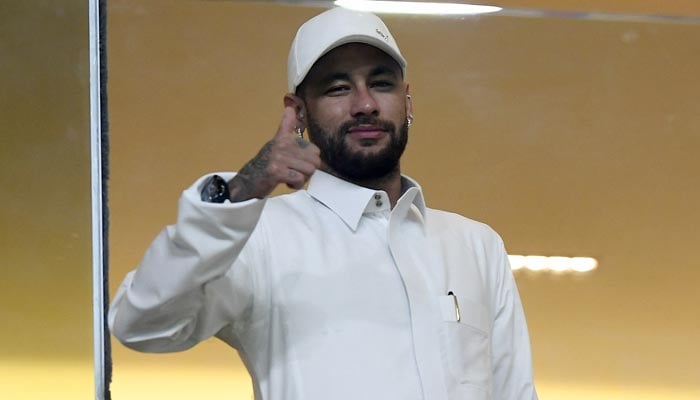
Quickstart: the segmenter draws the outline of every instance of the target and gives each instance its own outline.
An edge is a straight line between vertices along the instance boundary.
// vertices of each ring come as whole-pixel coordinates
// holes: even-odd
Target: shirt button
[[[374,195],[374,199],[376,200],[380,200],[381,199],[381,195],[377,193],[377,194]]]
[[[383,205],[382,201],[377,201],[376,204],[377,207],[381,207]]]

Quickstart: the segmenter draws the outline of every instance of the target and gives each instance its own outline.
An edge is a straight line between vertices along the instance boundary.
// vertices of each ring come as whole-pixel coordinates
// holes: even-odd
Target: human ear
[[[410,85],[406,84],[406,98],[405,102],[406,112],[406,116],[411,120],[413,120],[413,115],[412,98],[409,91],[409,86]]]
[[[292,93],[289,93],[284,96],[284,104],[285,108],[289,107],[293,108],[296,118],[296,122],[298,128],[306,129],[307,125],[307,115],[306,108],[304,100],[300,97]]]

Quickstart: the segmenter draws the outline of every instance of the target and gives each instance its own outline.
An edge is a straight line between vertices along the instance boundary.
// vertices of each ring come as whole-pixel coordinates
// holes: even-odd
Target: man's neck
[[[324,164],[321,168],[321,170],[338,178],[362,187],[375,190],[380,190],[386,192],[389,197],[392,210],[403,192],[400,169],[399,165],[393,170],[387,174],[379,178],[362,180],[353,179],[346,177]]]

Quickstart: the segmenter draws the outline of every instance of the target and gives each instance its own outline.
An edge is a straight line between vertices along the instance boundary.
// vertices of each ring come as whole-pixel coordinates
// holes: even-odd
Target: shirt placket
[[[415,230],[407,229],[402,225],[407,224],[406,216],[410,209],[415,192],[411,196],[405,196],[397,204],[391,214],[389,225],[389,244],[391,253],[403,282],[408,299],[414,350],[419,375],[423,392],[423,398],[427,400],[447,400],[447,390],[444,378],[443,364],[440,357],[441,351],[439,344],[439,321],[436,316],[434,303],[435,299],[424,273],[421,269],[427,267],[412,257],[406,246],[420,246],[421,237],[414,237]]]

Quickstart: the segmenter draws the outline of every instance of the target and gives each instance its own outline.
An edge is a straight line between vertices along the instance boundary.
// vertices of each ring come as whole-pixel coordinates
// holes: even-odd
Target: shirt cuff
[[[189,217],[203,218],[236,229],[252,229],[256,225],[267,198],[261,199],[255,198],[239,202],[230,202],[230,200],[226,200],[222,203],[212,203],[201,200],[201,191],[209,178],[215,174],[220,176],[228,182],[237,174],[234,172],[218,172],[205,175],[199,178],[188,188],[184,191],[180,200],[178,216],[186,218]]]

